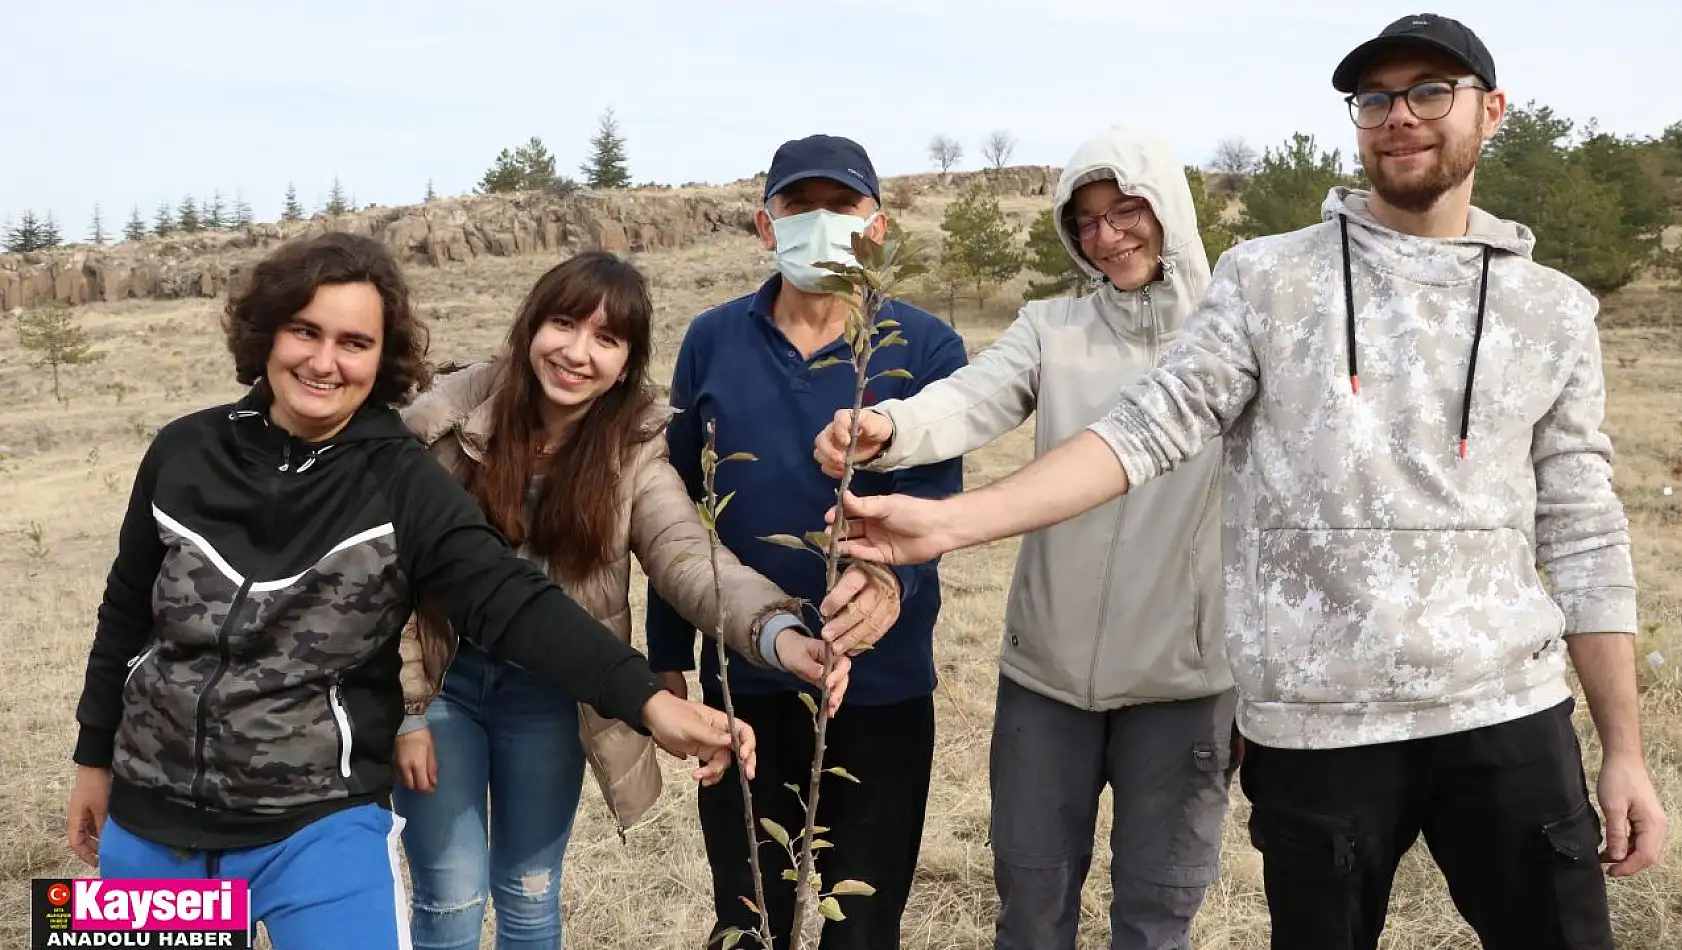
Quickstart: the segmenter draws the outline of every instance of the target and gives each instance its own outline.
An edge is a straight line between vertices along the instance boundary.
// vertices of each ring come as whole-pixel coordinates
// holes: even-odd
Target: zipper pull
[[[288,442],[283,445],[283,460],[278,470],[282,472],[288,471],[290,467],[290,443]]]

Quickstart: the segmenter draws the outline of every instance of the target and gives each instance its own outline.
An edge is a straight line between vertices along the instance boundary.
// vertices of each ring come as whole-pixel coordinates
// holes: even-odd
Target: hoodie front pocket
[[[1263,600],[1265,673],[1269,700],[1304,703],[1428,703],[1539,676],[1563,628],[1563,615],[1539,583],[1531,548],[1520,533],[1509,529],[1266,529],[1260,534],[1256,595]]]
[[[341,699],[339,680],[334,680],[330,687],[329,701],[339,738],[339,772],[342,777],[348,779],[351,774],[352,733],[350,719]]]

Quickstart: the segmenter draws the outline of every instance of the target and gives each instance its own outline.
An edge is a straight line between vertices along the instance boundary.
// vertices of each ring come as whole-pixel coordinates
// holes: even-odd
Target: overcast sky
[[[499,151],[540,135],[556,156],[560,172],[575,174],[603,108],[616,110],[635,182],[730,181],[757,173],[781,141],[821,130],[860,139],[883,175],[927,170],[926,144],[935,132],[955,136],[967,151],[960,168],[978,167],[982,140],[991,129],[1008,129],[1018,140],[1013,163],[1061,165],[1079,140],[1118,121],[1156,130],[1173,140],[1187,163],[1203,163],[1221,138],[1240,135],[1260,149],[1304,130],[1350,159],[1355,132],[1328,78],[1339,56],[1412,7],[1396,3],[1208,0],[1157,4],[1104,0],[860,0],[830,5],[805,0],[462,2],[435,0],[80,0],[73,4],[5,0],[0,68],[10,103],[0,131],[0,217],[53,211],[66,240],[85,239],[96,200],[114,234],[136,204],[148,223],[159,202],[242,193],[263,221],[276,218],[289,180],[308,209],[317,209],[336,175],[360,204],[420,201],[430,177],[440,194],[468,193]],[[1485,39],[1513,102],[1533,101],[1614,132],[1653,135],[1682,117],[1676,61],[1682,5],[1671,0],[1467,0],[1437,11],[1461,18]]]

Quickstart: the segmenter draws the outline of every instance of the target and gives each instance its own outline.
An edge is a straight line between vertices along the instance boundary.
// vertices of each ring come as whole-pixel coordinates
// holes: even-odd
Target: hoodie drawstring
[[[1459,431],[1458,454],[1463,459],[1467,457],[1469,438],[1469,427],[1477,357],[1483,329],[1487,298],[1488,276],[1492,252],[1490,246],[1484,245],[1482,249],[1479,294],[1474,332],[1464,387],[1462,412]],[[1352,260],[1349,252],[1348,215],[1339,215],[1346,310],[1346,325],[1348,370],[1353,394],[1359,395],[1356,347],[1355,309],[1353,299]]]

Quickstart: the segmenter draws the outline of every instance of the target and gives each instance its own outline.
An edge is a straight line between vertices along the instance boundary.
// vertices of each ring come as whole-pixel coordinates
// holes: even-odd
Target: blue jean
[[[245,879],[248,883],[253,930],[260,921],[276,950],[408,950],[406,923],[401,910],[404,902],[396,842],[404,820],[382,806],[367,804],[333,812],[274,844],[218,852],[219,862],[213,869],[210,856],[202,852],[184,855],[132,833],[108,817],[100,832],[99,869],[102,878],[192,878]]]
[[[411,932],[415,950],[478,950],[487,898],[495,908],[497,950],[556,950],[563,945],[560,893],[563,860],[580,797],[585,765],[576,701],[527,672],[494,659],[464,642],[447,672],[440,693],[426,712],[437,761],[437,783],[431,794],[414,792],[400,783],[394,790],[394,807],[407,820],[402,836],[411,876]],[[488,821],[487,796],[496,821]]]

